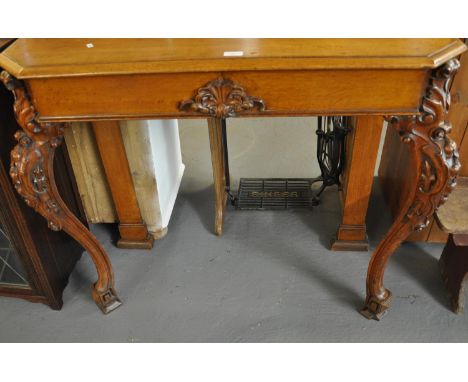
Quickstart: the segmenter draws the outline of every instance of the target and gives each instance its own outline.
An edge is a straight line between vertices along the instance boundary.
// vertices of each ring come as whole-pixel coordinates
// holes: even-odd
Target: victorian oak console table
[[[85,248],[95,263],[98,275],[92,294],[97,305],[107,314],[121,304],[115,290],[112,266],[102,246],[67,208],[57,191],[53,170],[54,151],[61,143],[64,130],[71,121],[104,121],[161,118],[208,118],[209,133],[213,167],[216,206],[215,225],[217,233],[221,233],[226,202],[222,125],[225,119],[230,117],[330,115],[363,116],[384,116],[392,127],[399,131],[402,143],[411,151],[409,165],[414,175],[401,191],[400,213],[372,255],[367,274],[367,297],[361,313],[368,318],[379,319],[390,305],[391,293],[383,285],[384,270],[391,254],[412,231],[422,229],[438,206],[443,203],[454,186],[460,165],[456,146],[449,137],[450,124],[447,118],[450,83],[459,66],[456,58],[467,49],[459,39],[124,39],[18,39],[0,55],[1,78],[6,87],[14,93],[16,118],[22,129],[16,133],[17,145],[12,151],[10,174],[17,190],[29,205],[46,218],[51,229],[66,231]]]

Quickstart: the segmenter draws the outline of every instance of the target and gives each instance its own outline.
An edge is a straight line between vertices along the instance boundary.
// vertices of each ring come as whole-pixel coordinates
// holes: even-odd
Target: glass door
[[[26,277],[26,274],[18,257],[11,243],[5,228],[0,218],[0,286],[28,286],[29,284]]]

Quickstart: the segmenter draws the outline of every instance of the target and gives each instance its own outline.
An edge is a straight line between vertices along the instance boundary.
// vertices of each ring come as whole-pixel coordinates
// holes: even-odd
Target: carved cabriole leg
[[[421,106],[419,115],[400,117],[391,117],[387,119],[392,127],[398,130],[403,142],[409,145],[413,164],[416,170],[416,176],[412,181],[411,189],[407,197],[401,201],[401,211],[390,229],[374,252],[370,261],[367,276],[367,296],[365,305],[361,312],[368,319],[373,318],[379,320],[388,308],[391,298],[391,292],[384,287],[383,280],[386,265],[391,255],[412,231],[425,228],[436,209],[447,199],[448,195],[456,184],[456,179],[460,166],[456,145],[448,136],[451,126],[447,119],[447,114],[450,103],[450,96],[449,89],[451,81],[459,66],[458,60],[453,59],[433,72]]]
[[[121,305],[114,288],[114,279],[112,267],[106,252],[97,240],[91,233],[70,211],[61,198],[55,184],[53,164],[55,149],[62,143],[64,125],[60,123],[37,123],[38,116],[22,82],[15,79],[4,70],[1,74],[1,80],[9,90],[13,92],[15,100],[14,105],[15,116],[22,129],[15,134],[18,143],[11,153],[11,161],[10,174],[17,192],[22,196],[27,204],[47,219],[49,228],[56,231],[63,229],[83,246],[91,257],[97,269],[98,279],[93,288],[92,296],[96,303],[104,313],[108,313]]]
[[[223,147],[222,120],[219,118],[208,118],[208,125],[210,146],[213,172],[215,199],[215,217],[214,230],[216,235],[220,236],[223,232],[224,214],[226,206],[227,200],[225,169],[224,152]]]

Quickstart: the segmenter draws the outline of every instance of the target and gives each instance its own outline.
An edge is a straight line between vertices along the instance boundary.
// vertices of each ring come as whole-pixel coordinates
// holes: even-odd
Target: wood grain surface
[[[387,69],[428,69],[436,67],[454,55],[462,53],[466,48],[459,39],[446,38],[442,39],[99,39],[90,38],[86,39],[19,39],[3,53],[0,59],[0,65],[18,79],[43,77],[149,73],[194,72],[248,70],[356,69],[368,69],[372,68]],[[236,56],[237,52],[242,52],[242,57]]]

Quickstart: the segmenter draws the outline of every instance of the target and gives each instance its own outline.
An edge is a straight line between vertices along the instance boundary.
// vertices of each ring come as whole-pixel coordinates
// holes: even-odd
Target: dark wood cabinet
[[[18,195],[13,186],[9,176],[10,152],[15,143],[14,133],[21,128],[17,125],[13,112],[13,98],[11,94],[5,87],[1,85],[0,90],[0,296],[20,297],[31,301],[44,303],[55,309],[60,309],[62,305],[62,293],[67,284],[69,276],[80,257],[83,250],[79,245],[64,232],[54,232],[48,229],[46,220],[33,211]],[[73,174],[69,169],[69,164],[65,145],[56,152],[55,171],[58,187],[68,205],[84,223],[82,210],[75,190]]]

